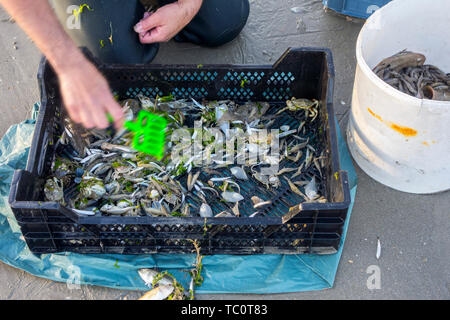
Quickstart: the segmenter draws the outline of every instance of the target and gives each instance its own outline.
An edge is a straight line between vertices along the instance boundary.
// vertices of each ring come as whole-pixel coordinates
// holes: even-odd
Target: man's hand
[[[109,124],[106,115],[107,111],[114,118],[116,128],[120,128],[123,123],[123,114],[122,110],[111,94],[108,84],[100,73],[82,54],[60,25],[47,0],[0,0],[0,4],[4,7],[31,38],[48,59],[59,77],[61,91],[68,113],[74,121],[80,123],[87,128],[107,128]]]
[[[179,1],[166,5],[160,8],[152,14],[147,13],[141,21],[134,28],[137,33],[139,33],[139,38],[141,43],[146,44],[162,42],[166,42],[173,38],[177,34],[193,19],[200,9],[202,4],[202,0],[179,0]]]
[[[68,113],[72,120],[77,123],[81,123],[86,129],[96,128],[103,129],[108,127],[109,123],[106,114],[109,113],[115,121],[115,127],[118,129],[123,126],[123,113],[121,108],[115,100],[110,92],[108,84],[104,78],[91,63],[84,59],[78,64],[74,64],[70,67],[57,71],[59,77],[61,93]]]

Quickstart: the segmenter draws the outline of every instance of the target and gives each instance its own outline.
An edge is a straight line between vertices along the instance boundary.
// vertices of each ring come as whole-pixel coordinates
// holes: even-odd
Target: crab
[[[83,198],[97,200],[101,199],[106,193],[106,190],[102,180],[101,180],[97,178],[85,177],[83,181],[80,185],[80,193]]]
[[[47,180],[44,188],[44,192],[47,200],[50,201],[54,202],[58,202],[63,200],[64,193],[63,192],[63,186],[62,182],[55,177],[53,179],[49,179]]]
[[[276,175],[269,177],[269,182],[272,187],[276,189],[280,187],[281,186],[281,182],[277,176]]]
[[[316,119],[318,115],[318,111],[319,101],[314,99],[311,100],[307,99],[296,99],[295,97],[290,100],[286,101],[287,107],[284,108],[277,112],[277,116],[287,110],[290,111],[295,112],[301,110],[305,110],[306,114],[306,118],[310,117],[312,122]]]

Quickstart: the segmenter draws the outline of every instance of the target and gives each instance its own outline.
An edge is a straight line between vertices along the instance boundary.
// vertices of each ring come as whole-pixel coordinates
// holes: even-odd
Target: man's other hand
[[[115,128],[120,129],[123,125],[123,110],[113,97],[107,82],[98,70],[87,60],[83,59],[79,63],[73,64],[63,70],[58,72],[61,92],[67,112],[73,121],[77,123],[81,123],[85,128],[90,129],[94,128],[105,129],[110,125],[107,116],[108,112],[114,120]]]
[[[202,0],[179,0],[179,1],[163,6],[153,13],[146,13],[143,19],[133,28],[139,35],[140,42],[144,44],[166,42],[170,40],[182,30],[185,26],[191,22],[200,9],[202,4]]]

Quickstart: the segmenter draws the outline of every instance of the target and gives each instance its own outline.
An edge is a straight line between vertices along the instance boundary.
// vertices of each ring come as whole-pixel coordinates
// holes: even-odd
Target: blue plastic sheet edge
[[[84,255],[73,253],[49,254],[37,256],[31,253],[25,243],[19,227],[8,204],[9,189],[14,170],[25,168],[35,122],[34,118],[12,126],[7,132],[0,142],[0,260],[13,267],[21,269],[35,276],[74,285],[93,285],[126,290],[148,290],[143,281],[139,278],[137,270],[141,268],[154,268],[171,273],[187,288],[190,278],[188,271],[192,269],[195,258],[194,254],[118,255]],[[207,256],[203,258],[203,273],[204,281],[201,287],[197,288],[196,293],[200,294],[225,293],[249,293],[258,294],[295,292],[327,289],[333,287],[348,228],[356,192],[357,177],[348,151],[337,124],[340,157],[342,169],[348,171],[352,202],[350,206],[339,250],[335,255],[260,255],[244,256],[222,255]],[[34,115],[36,115],[39,105],[34,106]]]
[[[390,2],[392,0],[322,0],[324,6],[337,12],[344,15],[365,19],[369,18],[375,11]]]

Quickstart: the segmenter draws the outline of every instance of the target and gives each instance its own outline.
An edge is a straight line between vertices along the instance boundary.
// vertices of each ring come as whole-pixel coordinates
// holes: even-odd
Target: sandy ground
[[[359,180],[358,190],[343,254],[336,278],[334,288],[322,291],[271,295],[199,295],[198,299],[368,299],[450,299],[450,271],[448,267],[450,242],[449,230],[450,226],[450,192],[433,195],[421,196],[402,193],[381,185],[370,178],[356,166]],[[253,0],[251,4],[251,14],[247,25],[238,39],[218,49],[207,49],[188,44],[167,43],[162,46],[155,63],[178,63],[199,64],[218,63],[271,64],[289,47],[302,47],[306,46],[329,47],[333,52],[336,72],[335,89],[335,109],[341,128],[345,128],[350,106],[356,61],[355,56],[355,42],[362,24],[324,11],[320,0],[301,0],[263,1]],[[39,100],[36,76],[40,53],[17,25],[8,21],[8,14],[0,10],[0,70],[0,91],[2,116],[0,120],[0,135],[4,134],[8,127],[29,117],[29,111],[34,102]],[[116,290],[84,285],[80,290],[69,290],[66,285],[38,278],[0,263],[0,299],[137,299],[141,293]],[[366,283],[368,276],[366,270],[371,265],[378,265],[381,271],[381,290],[368,290]],[[375,258],[377,236],[381,239],[383,249],[380,261]],[[301,7],[300,13],[291,12],[291,7]]]

